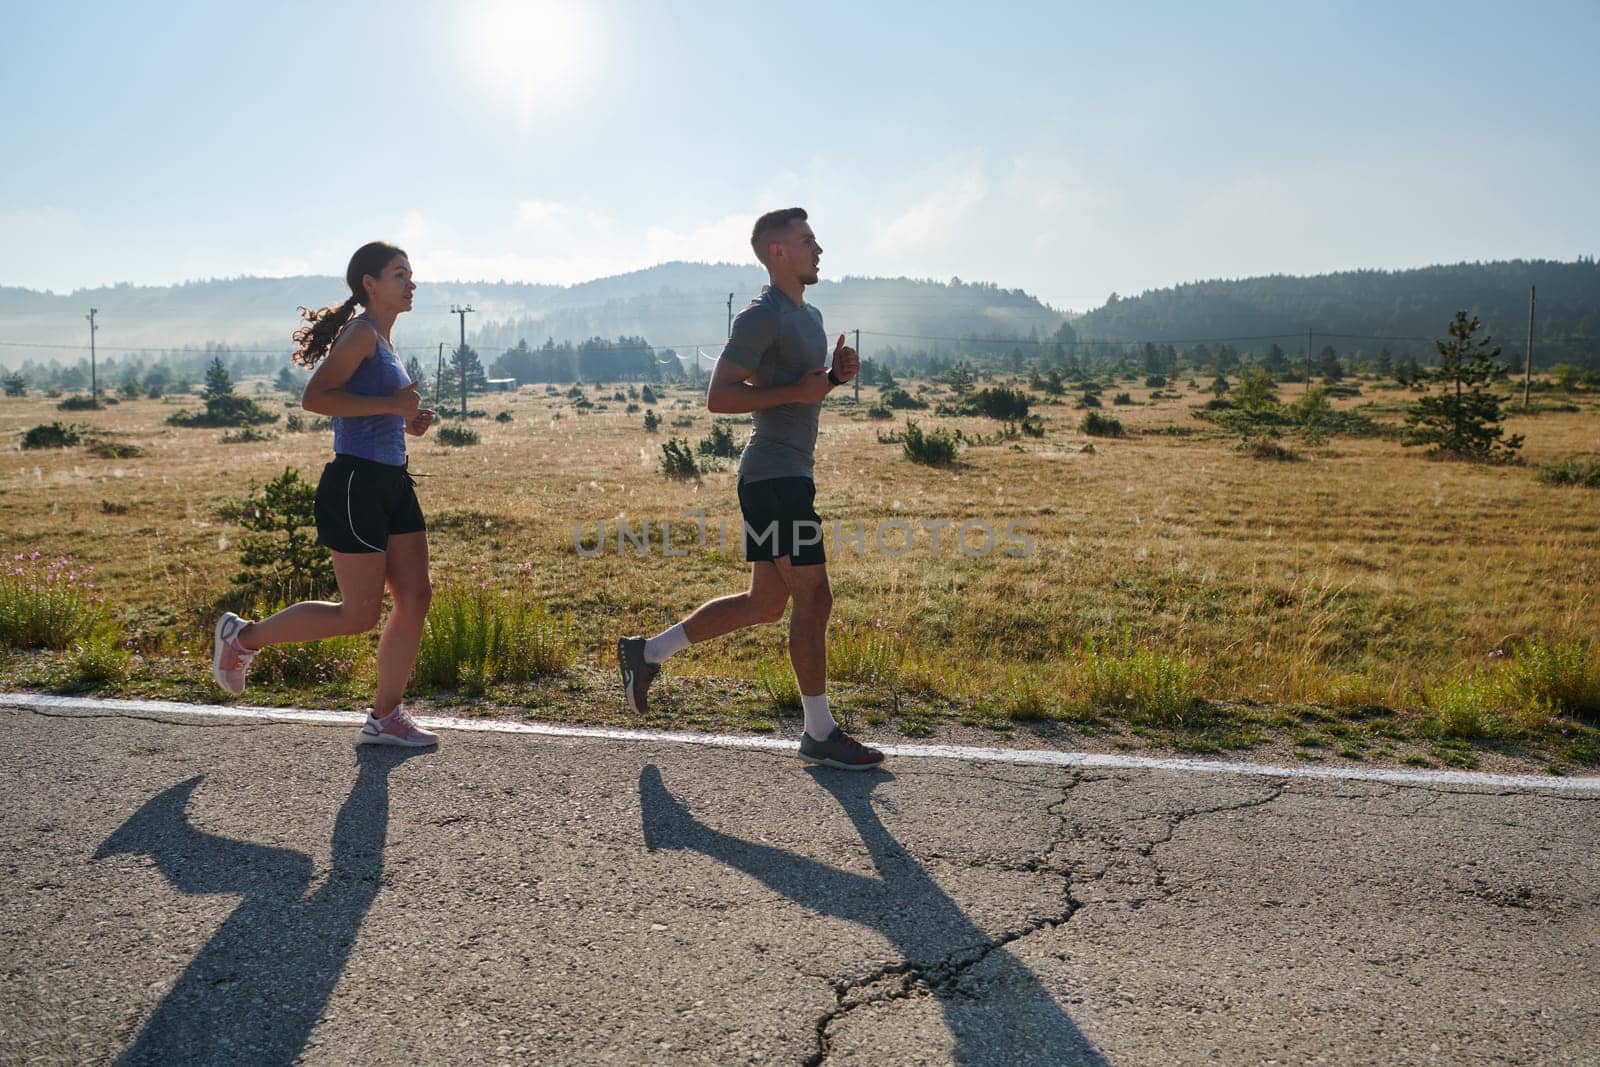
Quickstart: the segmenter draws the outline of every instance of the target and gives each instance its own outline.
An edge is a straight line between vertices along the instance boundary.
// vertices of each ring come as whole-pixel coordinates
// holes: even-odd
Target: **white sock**
[[[838,725],[830,711],[828,698],[826,693],[812,696],[802,694],[801,699],[804,717],[804,732],[817,741],[825,740]]]
[[[645,661],[652,664],[664,663],[669,657],[690,647],[691,643],[681,622],[646,641],[644,656]]]

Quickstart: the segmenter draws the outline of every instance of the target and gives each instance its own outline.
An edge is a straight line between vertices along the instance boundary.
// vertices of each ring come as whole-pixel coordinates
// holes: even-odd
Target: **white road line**
[[[1232,761],[1147,757],[1115,754],[943,745],[883,745],[878,746],[887,754],[900,757],[1091,769],[1152,770],[1278,778],[1366,781],[1414,786],[1459,786],[1600,795],[1600,777],[1569,777],[1497,774],[1454,770],[1391,770],[1343,767],[1283,766]],[[25,693],[0,693],[0,706],[27,709],[169,715],[321,725],[359,726],[366,718],[362,713],[303,709],[189,704],[169,701],[81,698]],[[564,725],[504,720],[417,716],[423,726],[454,731],[519,734],[561,738],[585,738],[638,742],[689,744],[793,753],[795,741],[765,737]]]

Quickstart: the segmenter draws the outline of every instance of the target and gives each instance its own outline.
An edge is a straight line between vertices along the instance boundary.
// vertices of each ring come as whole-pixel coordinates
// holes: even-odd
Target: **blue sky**
[[[55,289],[252,274],[340,273],[353,247],[380,235],[405,244],[420,277],[574,282],[671,259],[746,260],[748,224],[761,209],[798,203],[811,209],[829,276],[878,274],[993,281],[1074,309],[1182,280],[1519,257],[1569,258],[1600,251],[1599,4],[1385,4],[745,3],[250,3],[39,4],[0,0],[0,284]]]

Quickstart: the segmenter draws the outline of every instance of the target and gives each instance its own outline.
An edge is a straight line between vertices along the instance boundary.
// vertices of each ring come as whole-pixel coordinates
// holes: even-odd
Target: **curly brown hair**
[[[326,355],[338,334],[354,313],[358,305],[365,306],[367,297],[363,282],[365,276],[378,277],[393,259],[407,255],[398,245],[376,240],[364,245],[355,252],[349,262],[345,276],[351,294],[343,303],[314,310],[302,306],[298,308],[303,323],[292,335],[297,348],[292,357],[293,363],[310,369]]]

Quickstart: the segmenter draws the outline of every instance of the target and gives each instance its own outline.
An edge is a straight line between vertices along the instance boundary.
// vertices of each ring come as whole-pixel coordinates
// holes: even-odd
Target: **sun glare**
[[[516,103],[526,120],[539,105],[569,90],[583,72],[586,47],[585,19],[577,5],[555,0],[500,0],[486,5],[479,14],[476,57],[486,78]]]

